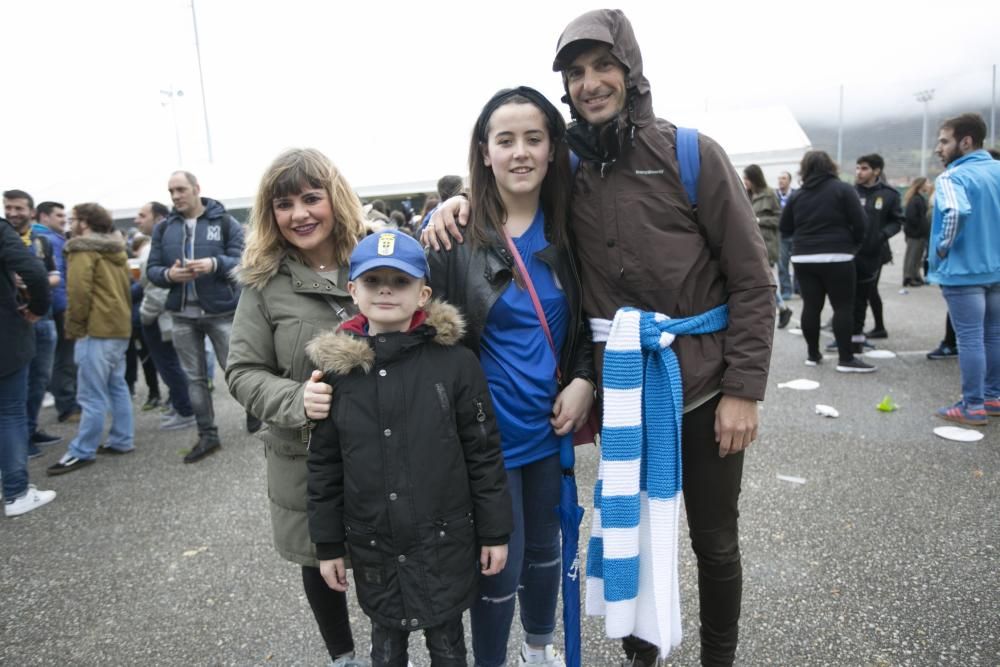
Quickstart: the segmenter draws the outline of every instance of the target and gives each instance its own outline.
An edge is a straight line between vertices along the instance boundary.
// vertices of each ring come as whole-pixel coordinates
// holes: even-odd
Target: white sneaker
[[[40,491],[33,485],[29,485],[27,492],[19,498],[5,501],[4,506],[5,515],[8,517],[18,516],[24,514],[47,504],[53,500],[57,495],[55,491]]]
[[[522,643],[519,659],[519,666],[532,665],[541,665],[547,667],[565,667],[565,663],[562,657],[554,648],[552,644],[547,644],[544,648],[544,655],[535,655],[530,658],[525,657],[530,653],[536,653],[536,650],[530,650],[526,643]]]
[[[51,393],[45,392],[41,406],[41,407],[45,408],[54,407],[55,405],[55,401],[54,397]]]
[[[193,414],[186,417],[176,413],[168,417],[161,418],[159,430],[178,430],[192,427],[197,424],[196,418]]]

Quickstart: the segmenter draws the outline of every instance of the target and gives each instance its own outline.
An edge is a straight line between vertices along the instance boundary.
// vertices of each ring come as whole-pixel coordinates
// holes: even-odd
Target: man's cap
[[[349,279],[354,280],[370,270],[387,267],[396,269],[416,278],[426,278],[429,274],[429,269],[424,251],[419,242],[404,233],[394,230],[387,230],[369,235],[360,242],[351,254]]]

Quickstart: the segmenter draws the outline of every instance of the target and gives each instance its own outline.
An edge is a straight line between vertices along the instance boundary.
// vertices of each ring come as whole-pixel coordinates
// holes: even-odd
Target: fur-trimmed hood
[[[342,330],[324,333],[312,339],[306,346],[306,353],[319,369],[327,373],[346,375],[356,368],[360,368],[364,373],[370,372],[375,360],[375,352],[367,340]],[[412,332],[428,331],[433,330],[432,341],[440,345],[451,346],[458,344],[465,335],[466,326],[464,318],[456,307],[444,302],[435,301],[425,306],[426,320]]]
[[[109,254],[121,253],[125,253],[125,242],[119,234],[113,233],[109,234],[97,233],[92,233],[82,236],[74,237],[68,240],[64,247],[64,253],[83,252],[97,252]]]

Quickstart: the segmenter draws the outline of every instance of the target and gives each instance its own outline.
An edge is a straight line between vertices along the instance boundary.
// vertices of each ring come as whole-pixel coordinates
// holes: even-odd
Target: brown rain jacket
[[[721,147],[709,137],[700,134],[700,168],[697,211],[692,211],[680,178],[675,146],[676,126],[654,116],[649,85],[642,72],[641,55],[629,22],[619,10],[598,10],[585,14],[569,25],[559,40],[554,69],[561,72],[577,51],[566,47],[585,39],[607,43],[626,69],[627,107],[617,121],[598,128],[589,126],[569,103],[576,122],[568,140],[582,161],[574,183],[571,226],[581,267],[584,312],[589,316],[610,319],[622,305],[678,317],[694,316],[726,302],[729,307],[729,329],[714,334],[678,337],[674,345],[682,369],[685,406],[694,407],[716,393],[757,400],[764,399],[771,350],[775,308],[773,279],[768,269],[767,254],[741,180]],[[595,346],[597,369],[602,367],[603,345]]]

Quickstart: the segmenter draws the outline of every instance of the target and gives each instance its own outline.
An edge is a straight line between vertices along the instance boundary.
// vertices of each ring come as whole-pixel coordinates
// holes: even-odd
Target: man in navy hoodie
[[[242,227],[217,200],[201,197],[197,178],[189,172],[179,171],[172,174],[168,182],[168,188],[174,207],[169,216],[154,229],[147,267],[147,276],[152,283],[170,289],[165,308],[173,314],[173,344],[190,383],[190,395],[198,425],[199,440],[183,460],[187,463],[195,462],[221,448],[208,382],[215,370],[206,367],[205,337],[210,338],[220,364],[225,367],[234,312],[241,290],[231,274],[240,261],[244,243]]]

